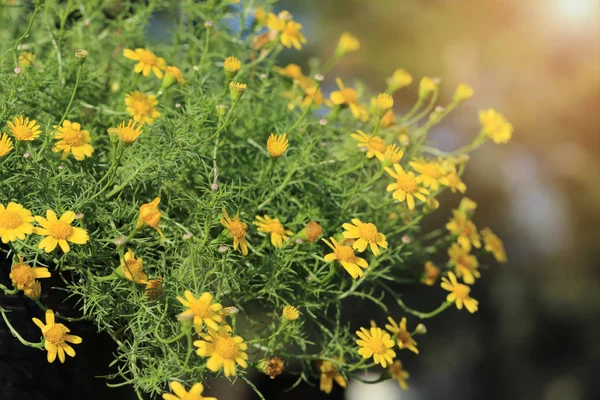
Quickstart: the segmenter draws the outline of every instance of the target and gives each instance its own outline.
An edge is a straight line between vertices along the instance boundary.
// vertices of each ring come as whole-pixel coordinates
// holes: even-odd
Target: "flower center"
[[[462,299],[463,300],[467,299],[469,297],[470,289],[467,285],[462,284],[458,284],[454,287],[453,291],[457,297]]]
[[[14,127],[13,132],[14,136],[19,140],[25,140],[33,138],[32,130],[25,125],[20,125]]]
[[[284,229],[281,223],[274,221],[270,221],[272,222],[267,223],[267,228],[270,232],[275,233],[281,235],[285,234]]]
[[[210,308],[210,303],[203,302],[199,301],[195,301],[197,302],[192,303],[190,307],[195,316],[202,318],[206,318],[210,317],[209,306]]]
[[[422,174],[430,177],[436,179],[442,176],[441,172],[438,167],[432,164],[422,164],[420,169]]]
[[[119,132],[119,138],[125,142],[130,142],[134,141],[137,137],[137,133],[136,132],[133,128],[129,127],[123,127]]]
[[[400,176],[397,180],[398,185],[403,191],[407,193],[414,193],[417,187],[417,183],[414,177],[410,175],[406,174],[404,176]]]
[[[73,146],[80,146],[85,143],[85,138],[82,131],[80,130],[76,130],[72,128],[65,128],[63,131],[63,141],[67,143],[68,145]]]
[[[382,340],[376,339],[371,339],[371,340],[368,345],[368,347],[372,350],[374,354],[385,354],[387,350],[387,349]]]
[[[11,272],[10,277],[14,284],[17,288],[21,288],[29,286],[34,282],[35,278],[32,270],[29,266],[25,264],[20,263],[15,265],[14,265]]]
[[[270,144],[268,151],[273,155],[282,155],[285,151],[285,146],[282,142],[276,141],[275,141]]]
[[[356,102],[357,97],[356,93],[354,89],[353,89],[346,88],[341,91],[346,101],[346,103],[352,103]]]
[[[220,356],[224,359],[229,360],[233,359],[237,351],[237,345],[232,338],[218,336],[213,339],[214,352]]]
[[[147,115],[149,113],[150,107],[150,106],[146,101],[142,100],[138,100],[133,103],[133,108],[137,114],[143,115]]]
[[[0,211],[0,228],[9,230],[18,228],[22,224],[22,220],[21,216],[17,213],[7,210],[3,210],[5,211]]]
[[[71,236],[72,232],[72,227],[68,223],[59,220],[55,222],[50,225],[48,231],[50,232],[50,236],[58,240],[66,240]]]
[[[243,239],[245,237],[246,233],[246,224],[240,221],[233,220],[230,224],[229,229],[233,237],[239,240]]]
[[[67,332],[67,328],[63,324],[57,323],[52,326],[44,335],[47,340],[55,346],[59,346],[64,344]]]
[[[386,144],[381,138],[377,137],[378,138],[373,138],[369,140],[368,146],[371,150],[376,151],[381,153],[385,153],[387,146]]]
[[[146,51],[145,51],[140,54],[139,59],[140,62],[145,64],[152,65],[156,64],[157,57],[153,53]]]
[[[412,338],[409,332],[402,330],[401,330],[396,333],[396,335],[397,339],[401,341],[404,344],[410,344]]]
[[[337,259],[342,262],[349,262],[353,261],[355,257],[354,252],[350,246],[342,245],[337,247],[334,251],[335,254]]]
[[[377,242],[379,235],[378,229],[377,229],[375,225],[371,223],[367,223],[359,225],[358,230],[360,237],[368,241],[369,242]]]

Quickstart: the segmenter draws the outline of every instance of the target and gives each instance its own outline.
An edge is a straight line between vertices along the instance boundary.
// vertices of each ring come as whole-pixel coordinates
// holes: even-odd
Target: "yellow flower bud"
[[[465,83],[460,83],[457,87],[454,93],[453,100],[453,101],[457,103],[462,102],[467,100],[473,96],[474,92],[471,86]]]

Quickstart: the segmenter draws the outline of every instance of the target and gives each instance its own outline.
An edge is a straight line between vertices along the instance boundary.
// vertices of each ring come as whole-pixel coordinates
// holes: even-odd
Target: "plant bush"
[[[439,79],[421,78],[417,102],[410,112],[394,115],[393,98],[414,79],[400,68],[389,78],[386,93],[372,95],[363,86],[337,80],[339,88],[326,96],[320,89],[324,77],[344,54],[360,49],[360,42],[350,34],[343,34],[332,57],[305,74],[296,65],[278,66],[278,54],[285,48],[300,49],[305,42],[300,26],[289,13],[272,14],[267,2],[204,1],[6,1],[0,2],[3,50],[0,59],[0,237],[5,255],[13,261],[10,276],[13,287],[1,286],[6,295],[25,295],[40,306],[40,338],[23,338],[10,324],[11,314],[1,309],[4,322],[24,345],[44,349],[50,362],[72,356],[82,340],[67,330],[69,322],[82,317],[111,335],[118,346],[111,383],[132,385],[140,397],[182,398],[187,390],[199,396],[207,376],[240,377],[254,388],[247,374],[254,368],[275,377],[285,369],[329,393],[334,381],[343,386],[360,371],[380,365],[385,368],[380,380],[396,378],[405,389],[408,375],[400,362],[402,351],[418,352],[413,336],[426,332],[416,320],[433,317],[453,304],[474,313],[478,302],[469,296],[470,287],[480,275],[477,257],[491,252],[501,263],[507,260],[501,242],[488,228],[479,231],[471,221],[476,205],[465,197],[446,227],[425,232],[420,223],[439,207],[436,197],[448,189],[461,195],[467,189],[461,178],[470,152],[488,140],[505,144],[513,127],[493,109],[480,112],[482,129],[472,143],[450,154],[433,148],[426,134],[474,93],[468,85],[460,84],[451,103],[438,107]],[[68,317],[49,311],[40,299],[41,292],[52,292],[43,279],[59,274],[69,295],[77,299],[78,308]],[[439,287],[430,293],[440,298],[440,308],[426,313],[407,308],[397,291],[399,283]],[[372,304],[391,317],[355,332],[345,317],[350,299]],[[168,28],[157,27],[153,16],[160,11],[172,12],[175,22]],[[151,43],[149,33],[159,31],[169,39]]]

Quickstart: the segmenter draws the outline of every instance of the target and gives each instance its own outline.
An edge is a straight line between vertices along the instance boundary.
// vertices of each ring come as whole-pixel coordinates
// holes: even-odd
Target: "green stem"
[[[14,288],[15,289],[10,289],[7,287],[1,284],[0,285],[0,289],[2,289],[3,290],[5,294],[16,294],[20,291],[18,289]]]
[[[66,109],[59,123],[58,122],[58,126],[61,126],[63,122],[66,118],[75,97],[80,80],[81,73],[83,68],[83,63],[80,63],[78,69],[76,77],[76,81],[68,104]]]
[[[40,348],[44,347],[44,342],[42,339],[42,341],[38,343],[34,343],[26,341],[14,328],[9,321],[5,313],[5,311],[1,306],[0,309],[0,313],[1,313],[4,320],[12,335],[20,341],[23,345],[34,348]]]
[[[412,309],[408,307],[404,304],[400,298],[396,298],[399,305],[404,311],[417,317],[423,319],[431,318],[439,314],[454,303],[446,301],[441,304],[438,308],[430,312],[426,313],[420,312]]]
[[[412,118],[408,120],[403,123],[403,126],[409,126],[417,122],[427,115],[433,108],[434,107],[437,100],[439,94],[439,90],[436,88],[430,100],[429,104],[426,109],[413,118]]]
[[[271,202],[287,185],[291,180],[296,171],[295,167],[288,172],[288,173],[283,182],[270,194],[268,198],[261,203],[257,208],[257,210],[259,210],[263,208]]]
[[[18,66],[18,48],[21,42],[28,36],[32,26],[34,20],[36,15],[39,11],[40,5],[36,3],[34,10],[31,12],[28,25],[25,32],[16,42],[13,49],[13,54],[15,66],[16,69]]]
[[[418,100],[410,111],[399,120],[399,123],[403,123],[414,115],[422,105],[423,103],[423,99],[419,98]]]
[[[306,117],[309,113],[311,109],[314,102],[316,96],[319,92],[320,88],[320,82],[317,82],[317,86],[315,91],[311,99],[310,103],[306,108],[303,113],[295,123],[289,128],[287,130],[288,133],[293,131]]]
[[[200,62],[199,68],[198,70],[198,74],[201,75],[203,70],[204,64],[205,59],[207,58],[208,52],[209,47],[210,35],[212,28],[213,27],[207,27],[206,30],[206,34],[204,47],[202,56]]]

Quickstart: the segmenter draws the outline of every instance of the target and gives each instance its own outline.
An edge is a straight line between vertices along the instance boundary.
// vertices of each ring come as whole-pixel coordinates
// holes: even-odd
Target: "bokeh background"
[[[600,194],[600,3],[596,0],[282,0],[275,7],[290,10],[303,25],[309,44],[300,52],[282,52],[282,66],[290,61],[306,67],[308,57],[329,58],[340,33],[348,30],[362,41],[361,51],[346,56],[326,78],[325,89],[333,90],[336,75],[349,82],[357,77],[374,90],[384,90],[386,77],[396,68],[406,68],[418,80],[423,75],[443,77],[440,104],[448,103],[458,82],[469,82],[477,94],[430,134],[443,150],[453,150],[469,142],[478,132],[477,110],[491,106],[505,114],[515,127],[514,139],[507,145],[487,144],[473,154],[465,176],[469,196],[479,202],[475,223],[492,227],[505,241],[509,263],[485,271],[472,292],[480,302],[480,311],[474,315],[451,309],[432,320],[425,321],[430,333],[419,337],[420,356],[404,351],[400,355],[410,375],[410,390],[402,392],[394,381],[375,385],[352,384],[346,392],[336,389],[329,399],[469,400],[492,399],[588,400],[600,398],[600,384],[596,382],[600,369]],[[103,380],[92,377],[109,373],[110,340],[94,334],[92,326],[83,325],[75,328],[91,346],[83,346],[81,355],[65,366],[41,364],[31,361],[31,350],[14,344],[4,331],[0,343],[0,386],[7,398],[32,399],[136,399],[127,388],[107,389]],[[283,392],[295,378],[282,377],[272,381],[257,375],[256,382],[268,400],[324,398],[315,388],[305,385],[292,392]],[[245,385],[214,382],[209,393],[222,400],[257,399]],[[405,302],[418,309],[429,311],[439,304],[439,298],[429,299],[418,288],[405,293]],[[416,84],[395,96],[397,114],[411,107],[416,96]],[[438,213],[441,224],[459,199],[450,199]],[[33,312],[16,303],[6,307],[25,314]],[[370,319],[369,309],[357,309],[358,319]]]

